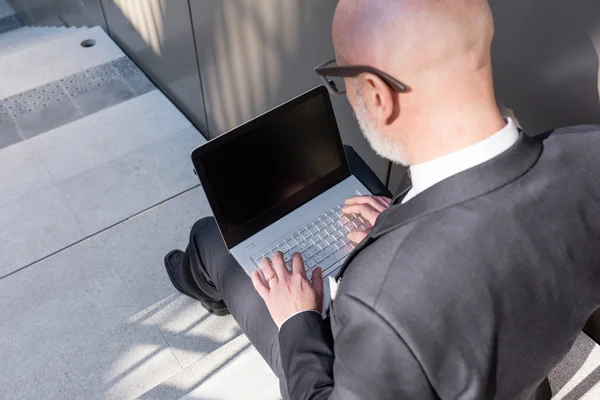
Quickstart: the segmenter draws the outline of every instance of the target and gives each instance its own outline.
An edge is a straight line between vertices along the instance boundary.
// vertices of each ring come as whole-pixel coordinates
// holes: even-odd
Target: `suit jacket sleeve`
[[[388,400],[417,399],[437,399],[419,363],[400,335],[373,309],[354,297],[344,295],[334,301],[335,309],[333,317],[339,328],[334,339],[329,320],[323,320],[318,313],[301,313],[288,320],[281,328],[279,335],[282,363],[291,400],[326,399],[337,400],[368,399]]]

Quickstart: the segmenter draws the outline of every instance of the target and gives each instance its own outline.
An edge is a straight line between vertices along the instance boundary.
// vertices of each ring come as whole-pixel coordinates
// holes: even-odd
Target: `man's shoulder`
[[[582,135],[600,133],[600,125],[577,125],[571,126],[558,128],[548,131],[539,135],[540,137],[544,136],[549,137],[557,137],[567,135],[577,134]]]
[[[600,146],[600,125],[579,125],[575,126],[563,127],[548,131],[535,136],[534,137],[540,140],[543,140],[546,146],[571,146],[578,149],[583,149],[583,151],[590,151],[597,150]]]
[[[403,225],[382,236],[356,256],[344,274],[341,290],[364,300],[373,307],[391,295],[396,303],[406,299],[416,299],[421,296],[443,295],[442,291],[455,290],[456,285],[465,281],[463,274],[470,276],[469,266],[481,260],[481,250],[493,245],[495,233],[489,231],[489,222],[501,219],[500,212],[488,206],[485,213],[469,212],[470,204],[465,207],[459,205],[432,213]],[[482,240],[472,240],[476,237]]]

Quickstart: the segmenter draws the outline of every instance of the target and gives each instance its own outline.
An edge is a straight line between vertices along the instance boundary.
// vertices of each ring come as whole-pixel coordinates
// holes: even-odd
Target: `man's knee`
[[[220,234],[214,217],[206,217],[197,221],[193,226],[191,231],[190,238],[194,243],[199,244],[209,241],[211,242],[215,240],[215,238],[220,239]]]

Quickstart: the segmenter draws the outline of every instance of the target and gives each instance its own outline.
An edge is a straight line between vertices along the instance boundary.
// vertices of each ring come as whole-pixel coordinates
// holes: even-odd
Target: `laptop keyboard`
[[[274,252],[282,251],[288,271],[292,269],[292,256],[295,252],[302,254],[308,279],[310,280],[314,269],[320,266],[325,277],[333,271],[327,271],[351,252],[355,246],[347,237],[349,232],[359,229],[367,230],[371,228],[370,223],[360,215],[352,214],[345,215],[342,210],[346,205],[343,203],[335,206],[311,222],[300,228],[287,237],[279,240],[271,246],[252,257],[252,261],[259,267],[263,258],[267,257],[272,259]]]

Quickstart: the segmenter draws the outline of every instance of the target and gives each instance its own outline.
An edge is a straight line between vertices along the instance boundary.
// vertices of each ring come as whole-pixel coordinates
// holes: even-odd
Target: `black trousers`
[[[287,387],[281,364],[278,337],[278,329],[272,320],[264,303],[254,288],[248,276],[228,251],[218,230],[215,220],[211,217],[201,219],[194,224],[182,264],[177,269],[174,277],[183,289],[207,300],[223,300],[234,318],[252,343],[280,380],[281,394],[287,399]],[[346,145],[345,149],[352,173],[375,195],[391,197],[390,193],[373,172],[351,147]]]

